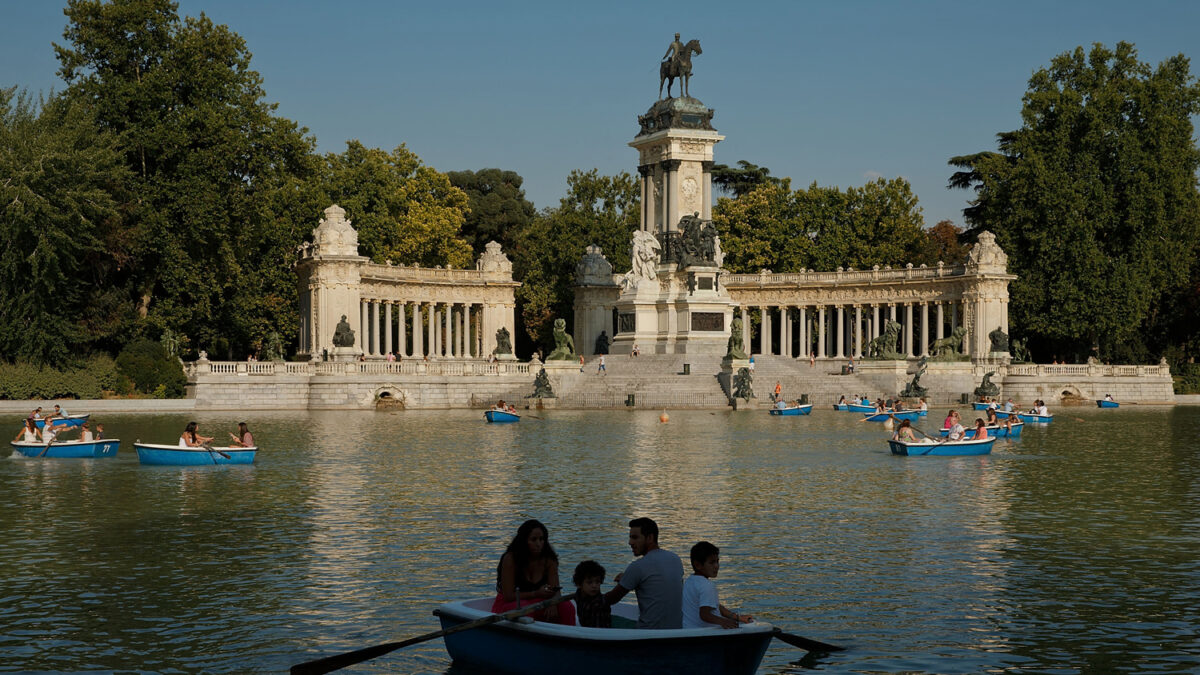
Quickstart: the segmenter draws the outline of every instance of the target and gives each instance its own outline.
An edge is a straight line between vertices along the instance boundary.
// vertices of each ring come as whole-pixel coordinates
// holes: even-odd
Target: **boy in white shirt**
[[[683,587],[682,612],[682,628],[710,628],[712,623],[725,628],[736,628],[742,623],[753,622],[753,617],[749,615],[739,615],[720,605],[717,588],[712,580],[719,574],[719,548],[705,540],[692,547],[690,555],[691,562],[695,573],[685,580]]]

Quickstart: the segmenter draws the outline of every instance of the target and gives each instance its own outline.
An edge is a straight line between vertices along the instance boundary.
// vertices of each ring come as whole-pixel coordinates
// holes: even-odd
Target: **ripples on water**
[[[578,560],[595,558],[613,575],[629,562],[626,521],[645,514],[659,521],[664,546],[686,557],[691,544],[705,538],[722,547],[721,601],[801,634],[851,647],[844,653],[814,658],[776,641],[761,672],[916,673],[1176,673],[1200,671],[1197,631],[1200,488],[1197,463],[1200,409],[1132,408],[1110,411],[1064,408],[1050,427],[1027,427],[1019,442],[999,441],[991,457],[899,458],[888,455],[880,425],[857,423],[854,415],[820,411],[808,418],[769,418],[765,413],[675,412],[661,425],[656,412],[543,412],[514,426],[486,425],[478,412],[254,414],[247,421],[265,447],[254,467],[141,467],[131,446],[134,438],[170,442],[187,421],[183,416],[119,415],[103,419],[109,434],[125,439],[116,460],[0,460],[0,492],[8,501],[0,532],[0,671],[276,672],[294,663],[435,630],[432,608],[442,600],[492,594],[497,557],[522,519],[543,519],[563,562],[565,584]],[[439,642],[429,642],[362,665],[355,672],[456,673]],[[197,416],[206,432],[233,430],[235,416]]]

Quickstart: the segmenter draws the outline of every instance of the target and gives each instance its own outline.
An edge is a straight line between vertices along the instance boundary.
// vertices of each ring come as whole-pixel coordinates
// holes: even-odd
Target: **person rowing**
[[[893,434],[892,440],[897,441],[913,443],[918,442],[909,419],[903,419]]]

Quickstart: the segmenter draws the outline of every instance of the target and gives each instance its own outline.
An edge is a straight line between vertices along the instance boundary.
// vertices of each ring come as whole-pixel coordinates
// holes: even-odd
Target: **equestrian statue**
[[[685,44],[681,43],[679,33],[675,33],[675,37],[664,56],[660,66],[660,89],[659,96],[661,100],[664,81],[667,86],[667,97],[671,98],[671,86],[676,79],[680,79],[681,97],[689,97],[689,82],[692,71],[691,58],[692,53],[698,55],[702,53],[699,41],[694,39]]]

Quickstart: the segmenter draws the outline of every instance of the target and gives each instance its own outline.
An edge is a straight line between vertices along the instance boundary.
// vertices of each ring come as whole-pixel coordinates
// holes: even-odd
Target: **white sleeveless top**
[[[185,436],[181,436],[178,443],[179,447],[190,447]]]
[[[36,432],[31,431],[27,429],[24,432],[24,442],[37,442]]]

